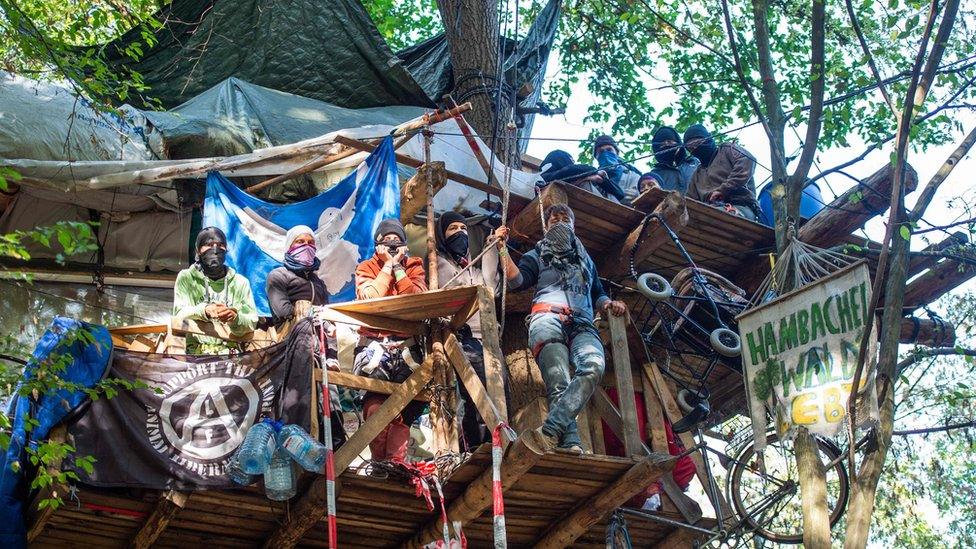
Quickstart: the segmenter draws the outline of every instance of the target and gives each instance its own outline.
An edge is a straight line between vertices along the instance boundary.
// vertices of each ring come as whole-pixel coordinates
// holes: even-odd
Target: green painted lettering
[[[868,309],[867,292],[867,284],[862,282],[860,286],[860,294],[863,316],[863,325],[867,325],[868,319],[871,313]]]
[[[856,292],[856,288],[852,288],[847,292],[850,297],[849,304],[850,302],[851,312],[852,318],[854,322],[851,329],[860,327],[862,324],[860,315],[858,311],[858,302]]]
[[[773,330],[772,323],[768,322],[763,325],[763,339],[765,343],[765,353],[767,357],[772,357],[778,354],[775,336]]]
[[[787,318],[782,318],[779,323],[779,348],[781,352],[799,346],[797,330],[796,314],[794,313]]]
[[[810,340],[809,327],[809,313],[806,309],[797,310],[797,320],[798,336],[800,344],[803,345],[807,344]]]
[[[837,334],[841,332],[840,328],[833,324],[831,320],[831,309],[830,305],[832,300],[834,300],[835,296],[830,296],[824,301],[823,308],[824,321],[828,332],[831,334]]]
[[[811,326],[811,341],[817,340],[819,336],[826,335],[826,331],[820,303],[815,302],[810,306]]]
[[[746,334],[747,344],[750,353],[751,363],[754,364],[759,364],[767,359],[764,353],[764,346],[762,332],[761,329],[754,332],[750,332]],[[758,337],[759,341],[757,345],[754,337]]]
[[[837,305],[838,315],[840,319],[842,333],[854,328],[853,320],[851,314],[851,307],[847,292],[840,294],[837,300]]]

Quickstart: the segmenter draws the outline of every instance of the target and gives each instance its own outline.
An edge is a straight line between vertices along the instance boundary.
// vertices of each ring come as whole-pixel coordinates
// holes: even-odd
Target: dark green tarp
[[[165,108],[174,108],[233,76],[254,84],[348,108],[359,108],[397,105],[431,107],[454,87],[448,46],[442,34],[394,55],[359,2],[355,0],[176,0],[156,15],[165,24],[156,34],[157,44],[145,50],[139,61],[133,61],[124,53],[133,43],[143,41],[137,29],[108,44],[105,50],[115,70],[137,70],[150,89],[149,96],[159,99]],[[549,0],[520,42],[507,41],[505,67],[508,82],[516,88],[530,81],[536,91],[522,103],[532,107],[539,98],[547,61],[558,25],[561,0]]]
[[[145,50],[139,29],[134,29],[108,45],[106,52],[115,69],[131,69],[139,72],[150,89],[150,95],[160,100],[165,108],[173,108],[230,77],[237,77],[262,86],[351,108],[397,105],[434,106],[425,92],[392,53],[361,5],[354,0],[176,0],[156,15],[165,24],[156,34],[157,44]],[[146,51],[136,63],[123,53],[135,41]]]

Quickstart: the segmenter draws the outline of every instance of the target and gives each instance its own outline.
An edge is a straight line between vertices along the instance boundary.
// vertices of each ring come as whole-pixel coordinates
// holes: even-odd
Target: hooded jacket
[[[756,163],[754,158],[748,151],[733,143],[724,143],[719,145],[715,154],[708,166],[700,165],[692,176],[688,189],[688,197],[704,202],[708,202],[708,196],[713,192],[717,191],[722,193],[726,202],[736,205],[755,207],[756,199],[754,176]]]
[[[253,297],[248,280],[228,266],[226,276],[217,280],[212,280],[205,276],[199,267],[193,266],[179,271],[174,288],[174,299],[173,316],[180,319],[189,319],[216,324],[220,322],[207,317],[205,311],[207,306],[214,303],[222,303],[237,310],[237,317],[227,325],[232,334],[240,336],[254,330],[257,324],[258,317]],[[240,347],[232,342],[206,336],[191,335],[186,336],[186,350],[188,354],[227,354],[232,350],[236,350]]]

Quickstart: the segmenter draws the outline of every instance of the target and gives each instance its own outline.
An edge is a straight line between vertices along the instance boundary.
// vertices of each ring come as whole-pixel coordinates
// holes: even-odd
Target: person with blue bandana
[[[608,135],[601,135],[594,140],[593,154],[598,164],[598,168],[606,173],[609,180],[619,187],[624,195],[618,199],[624,204],[629,204],[638,196],[639,192],[638,182],[641,172],[621,159],[619,149],[615,140]]]

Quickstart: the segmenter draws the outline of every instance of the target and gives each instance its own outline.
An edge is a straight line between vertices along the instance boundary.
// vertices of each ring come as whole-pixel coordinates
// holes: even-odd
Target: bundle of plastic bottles
[[[310,436],[305,430],[294,424],[284,425],[266,418],[251,427],[242,443],[230,460],[228,474],[234,482],[245,486],[250,485],[257,481],[259,476],[263,475],[266,495],[270,500],[281,501],[289,499],[295,495],[297,476],[294,469],[294,463],[309,471],[321,473],[324,469],[327,451],[326,447]]]

